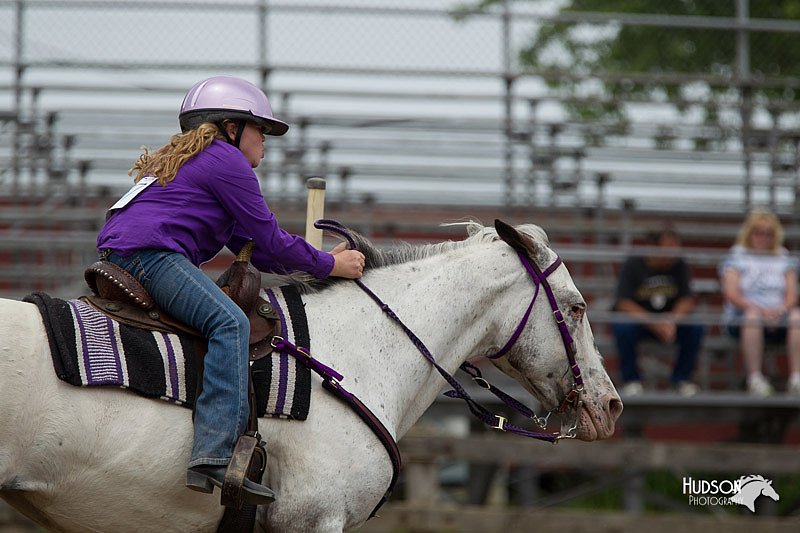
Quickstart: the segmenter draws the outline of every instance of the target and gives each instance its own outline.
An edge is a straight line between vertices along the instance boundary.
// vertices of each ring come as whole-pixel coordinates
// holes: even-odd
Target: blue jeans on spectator
[[[640,323],[614,323],[612,328],[620,361],[620,371],[624,382],[641,381],[637,363],[637,345],[644,338],[657,339],[650,330]],[[704,332],[704,328],[700,325],[688,324],[677,325],[676,340],[678,352],[670,382],[675,385],[682,381],[689,381],[697,360]]]
[[[113,253],[106,253],[106,258],[132,274],[146,289],[160,308],[168,314],[201,332],[208,341],[208,349],[204,359],[203,393],[196,399],[193,447],[189,467],[201,465],[227,465],[239,435],[245,430],[249,415],[248,392],[248,352],[249,322],[243,311],[205,274],[184,256],[176,252],[149,249],[138,251],[126,257]]]

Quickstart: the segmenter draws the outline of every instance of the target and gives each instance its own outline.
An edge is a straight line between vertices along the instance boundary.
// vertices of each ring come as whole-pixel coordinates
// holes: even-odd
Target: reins
[[[573,377],[573,386],[559,406],[542,417],[537,416],[534,411],[490,383],[482,377],[479,369],[467,361],[461,364],[460,369],[470,375],[477,384],[490,392],[511,408],[534,421],[541,429],[545,430],[550,415],[554,412],[563,413],[570,405],[578,410],[582,404],[580,397],[584,387],[581,372],[575,357],[576,353],[574,341],[570,334],[551,288],[546,278],[562,264],[560,257],[543,272],[531,261],[527,255],[517,250],[518,255],[524,267],[534,282],[536,289],[530,303],[517,327],[505,345],[497,353],[486,357],[493,359],[501,357],[507,353],[516,342],[527,324],[540,288],[544,287],[549,302],[567,352],[567,357]],[[355,279],[355,284],[372,299],[390,319],[400,326],[414,345],[453,389],[445,393],[447,397],[463,399],[473,415],[490,427],[523,436],[553,442],[563,439],[571,439],[576,437],[578,418],[566,433],[553,433],[533,432],[509,422],[507,418],[492,412],[473,399],[456,379],[438,364],[430,351],[414,332],[409,329],[389,306],[359,279]],[[352,249],[356,248],[355,242],[348,229],[335,220],[321,219],[314,224],[318,229],[327,230],[342,236],[348,243]]]

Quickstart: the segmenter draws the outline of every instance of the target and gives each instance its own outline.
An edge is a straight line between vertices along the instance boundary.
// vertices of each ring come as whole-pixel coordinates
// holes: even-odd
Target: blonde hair
[[[173,135],[168,143],[151,154],[145,146],[142,153],[127,174],[134,177],[134,182],[138,182],[144,177],[150,175],[157,177],[160,184],[164,186],[173,180],[177,172],[185,162],[208,147],[215,138],[225,140],[217,125],[210,123],[204,123],[199,126],[186,132]]]
[[[766,223],[771,226],[774,232],[773,246],[772,249],[773,253],[778,253],[783,246],[784,238],[784,232],[778,217],[771,212],[766,210],[755,210],[750,212],[741,227],[735,243],[746,248],[750,248],[750,242],[753,231],[757,225]]]

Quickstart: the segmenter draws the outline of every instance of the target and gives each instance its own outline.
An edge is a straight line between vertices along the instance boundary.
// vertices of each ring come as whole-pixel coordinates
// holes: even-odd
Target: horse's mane
[[[355,248],[363,253],[365,257],[365,271],[419,260],[434,256],[454,250],[498,240],[499,236],[493,227],[485,226],[475,221],[446,224],[446,226],[465,226],[468,237],[462,240],[419,245],[415,245],[405,242],[398,242],[390,248],[380,248],[362,235],[354,231],[350,231],[355,243]],[[319,280],[307,274],[293,274],[286,276],[278,276],[278,281],[282,281],[286,284],[295,286],[304,293],[318,292],[334,285],[348,280],[341,278],[330,278]],[[539,227],[532,224],[517,227],[520,231],[545,244],[549,244],[545,232]]]

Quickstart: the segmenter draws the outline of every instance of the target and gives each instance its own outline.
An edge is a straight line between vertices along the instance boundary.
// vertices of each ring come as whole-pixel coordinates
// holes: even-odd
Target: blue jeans
[[[620,372],[624,382],[641,381],[637,363],[637,344],[644,338],[657,339],[648,329],[640,323],[617,323],[612,326],[614,336],[620,361]],[[673,385],[690,379],[698,356],[704,332],[703,326],[692,324],[677,325],[676,340],[679,348],[671,379]]]
[[[227,465],[239,435],[246,429],[249,414],[248,393],[248,375],[249,367],[248,352],[249,322],[243,311],[206,275],[183,255],[175,252],[147,249],[124,257],[112,252],[106,259],[127,270],[145,287],[159,307],[173,317],[200,331],[208,341],[208,349],[204,359],[203,391],[196,401],[194,424],[194,442],[189,466],[206,465]]]

